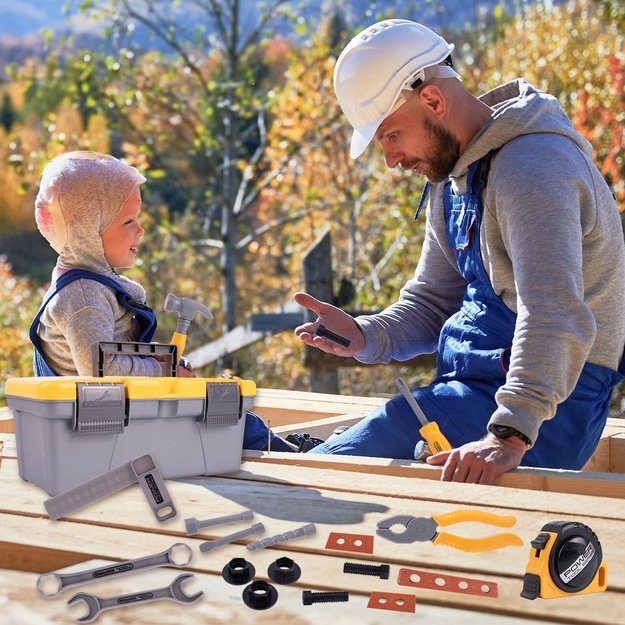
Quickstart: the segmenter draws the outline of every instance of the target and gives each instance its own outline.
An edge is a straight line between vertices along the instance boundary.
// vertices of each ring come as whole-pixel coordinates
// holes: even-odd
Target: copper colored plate
[[[414,613],[416,610],[416,596],[409,594],[393,593],[375,592],[371,592],[367,606],[368,608],[372,608]]]
[[[431,572],[422,570],[410,569],[403,568],[399,570],[397,583],[400,585],[468,594],[496,598],[499,596],[498,585],[494,582]]]
[[[373,536],[367,535],[340,533],[333,532],[329,534],[326,545],[326,549],[345,551],[357,553],[373,554]]]

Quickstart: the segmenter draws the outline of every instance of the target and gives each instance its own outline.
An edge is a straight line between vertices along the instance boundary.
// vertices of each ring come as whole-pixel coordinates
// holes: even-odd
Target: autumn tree
[[[292,276],[300,275],[302,254],[327,227],[331,229],[336,280],[334,287],[335,303],[354,312],[381,308],[394,299],[404,282],[414,271],[420,252],[423,235],[423,221],[415,223],[413,217],[424,181],[401,171],[387,170],[380,151],[373,146],[357,160],[350,159],[348,149],[351,131],[339,108],[332,86],[332,78],[336,57],[351,35],[346,26],[336,17],[324,25],[289,57],[289,65],[283,87],[277,92],[272,110],[274,121],[268,134],[270,170],[278,173],[262,193],[257,218],[263,223],[271,223],[290,215],[298,218],[267,235],[252,262],[259,268],[270,259],[279,259],[286,270],[283,280],[285,298],[302,286],[301,282],[293,285]],[[343,388],[354,393],[371,391],[371,384],[380,392],[387,392],[397,371],[377,369],[373,375],[346,370],[341,373]]]
[[[562,4],[541,1],[519,4],[517,13],[511,16],[502,14],[493,39],[493,29],[477,30],[460,51],[463,78],[468,87],[479,93],[506,81],[522,76],[543,90],[556,96],[577,127],[593,144],[597,164],[617,194],[621,211],[625,211],[625,137],[622,130],[625,117],[625,100],[623,94],[623,74],[625,66],[625,24],[620,4],[609,1],[573,0]]]
[[[90,96],[109,110],[109,116],[117,121],[124,140],[137,146],[136,156],[147,168],[153,184],[167,204],[180,211],[191,211],[196,215],[197,227],[183,234],[197,253],[204,254],[204,261],[217,266],[221,281],[221,299],[213,305],[219,310],[224,332],[232,329],[238,323],[236,270],[241,254],[239,246],[242,237],[250,234],[252,228],[250,216],[256,198],[255,181],[249,177],[250,168],[262,160],[266,141],[267,84],[271,82],[270,69],[264,61],[262,44],[270,27],[286,20],[286,0],[275,0],[263,5],[235,0],[213,0],[189,3],[148,0],[101,0],[82,4],[84,12],[103,21],[115,46],[108,54],[91,55],[89,61],[98,84],[93,89],[90,81]],[[142,53],[138,41],[140,35],[150,37],[152,52]]]
[[[34,286],[30,280],[15,276],[9,264],[4,256],[0,256],[0,367],[2,374],[0,381],[0,406],[4,401],[4,381],[10,377],[28,376],[32,374],[32,351],[24,348],[29,342],[27,330],[40,302],[43,295],[43,288]]]

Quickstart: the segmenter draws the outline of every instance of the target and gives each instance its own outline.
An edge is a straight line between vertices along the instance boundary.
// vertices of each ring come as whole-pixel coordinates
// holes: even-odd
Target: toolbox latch
[[[206,384],[207,392],[203,423],[208,427],[236,425],[241,416],[241,400],[238,382],[210,382]]]
[[[79,434],[107,434],[123,432],[126,422],[126,404],[124,383],[88,383],[78,382],[77,387],[77,404],[75,428]]]

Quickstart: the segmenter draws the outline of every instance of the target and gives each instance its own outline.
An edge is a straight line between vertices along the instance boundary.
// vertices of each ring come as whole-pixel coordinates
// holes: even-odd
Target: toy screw
[[[302,600],[304,605],[309,605],[317,603],[323,603],[346,602],[349,600],[349,593],[345,591],[313,592],[309,590],[304,590],[302,594]]]
[[[389,579],[390,569],[388,564],[376,565],[371,565],[347,562],[344,563],[343,572],[345,573],[365,575],[376,576],[382,579]]]

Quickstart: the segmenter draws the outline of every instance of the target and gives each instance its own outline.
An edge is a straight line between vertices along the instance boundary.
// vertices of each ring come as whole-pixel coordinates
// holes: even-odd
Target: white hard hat
[[[334,71],[334,89],[341,108],[353,128],[350,152],[351,158],[357,158],[369,144],[383,120],[397,108],[396,104],[402,90],[414,88],[413,83],[435,77],[459,77],[449,65],[438,65],[447,59],[454,47],[428,28],[418,23],[400,19],[392,19],[379,22],[367,28],[354,37],[339,56]]]

